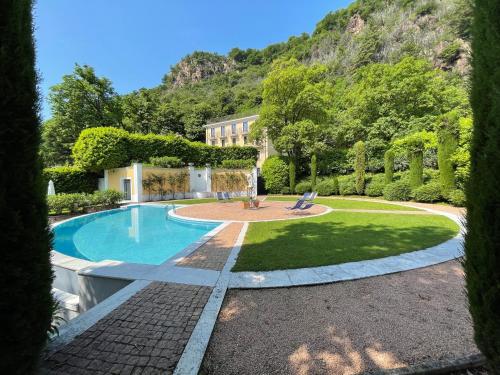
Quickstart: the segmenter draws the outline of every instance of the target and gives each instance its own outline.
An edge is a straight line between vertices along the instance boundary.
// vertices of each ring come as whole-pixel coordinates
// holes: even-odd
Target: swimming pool
[[[192,222],[173,219],[167,214],[171,206],[138,205],[98,213],[80,217],[64,222],[54,227],[54,250],[69,256],[96,262],[104,260],[115,260],[132,263],[159,265],[191,244],[201,238],[220,224],[216,222]]]

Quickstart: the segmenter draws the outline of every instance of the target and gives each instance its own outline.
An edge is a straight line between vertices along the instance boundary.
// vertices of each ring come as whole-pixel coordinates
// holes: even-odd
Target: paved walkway
[[[224,203],[220,202],[195,205],[191,205],[176,209],[175,213],[180,216],[189,218],[209,220],[234,221],[240,222],[243,221],[258,221],[288,219],[310,217],[326,213],[330,210],[326,207],[321,205],[314,205],[310,208],[306,210],[288,210],[285,208],[293,206],[296,202],[279,202],[266,200],[260,203],[259,209],[254,210],[248,209],[244,209],[241,202],[228,202]]]
[[[212,288],[168,283],[153,282],[84,332],[45,360],[43,367],[48,374],[172,374],[210,295]]]

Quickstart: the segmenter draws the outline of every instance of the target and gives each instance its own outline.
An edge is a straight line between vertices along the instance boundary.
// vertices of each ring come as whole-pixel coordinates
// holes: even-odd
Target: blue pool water
[[[78,258],[97,262],[103,260],[115,260],[133,263],[149,264],[156,265],[160,264],[203,236],[220,224],[209,222],[192,222],[175,220],[167,216],[168,207],[142,205],[102,212],[77,218],[60,224],[54,228],[54,249],[61,253]]]

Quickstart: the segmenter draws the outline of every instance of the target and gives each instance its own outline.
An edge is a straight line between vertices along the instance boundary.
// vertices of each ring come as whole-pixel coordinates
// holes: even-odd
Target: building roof
[[[211,128],[229,124],[238,122],[255,120],[260,116],[258,115],[250,115],[252,116],[248,116],[240,118],[230,119],[212,123],[209,123],[203,126],[205,128]]]

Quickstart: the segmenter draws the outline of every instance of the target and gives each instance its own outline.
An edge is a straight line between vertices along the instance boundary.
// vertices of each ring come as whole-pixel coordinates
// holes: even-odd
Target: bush
[[[384,157],[384,166],[385,180],[385,184],[389,184],[389,183],[393,182],[394,168],[394,160],[395,156],[393,150],[389,150],[385,152]]]
[[[183,167],[184,164],[181,159],[177,157],[168,156],[165,156],[161,157],[151,157],[149,160],[150,164],[157,167],[168,168],[178,168]]]
[[[46,187],[51,179],[54,184],[57,193],[91,193],[98,189],[98,177],[95,173],[89,172],[74,166],[62,166],[58,167],[46,168],[42,171]]]
[[[244,159],[257,161],[259,151],[255,147],[247,146],[235,146],[223,147],[211,146],[201,142],[191,142],[180,136],[175,135],[137,134],[131,134],[123,130],[108,127],[86,129],[81,133],[73,149],[73,156],[76,164],[87,170],[96,171],[121,167],[129,164],[133,161],[140,162],[149,162],[151,157],[177,157],[185,163],[193,163],[198,166],[202,166],[208,163],[214,166],[220,166],[224,160],[239,160]]]
[[[338,178],[339,186],[339,194],[342,195],[353,195],[357,194],[356,185],[356,179],[354,175],[347,175],[345,176],[341,176]]]
[[[392,183],[385,186],[383,193],[384,199],[391,201],[406,201],[410,200],[411,196],[411,189],[408,181],[404,180],[400,180]]]
[[[76,165],[86,170],[97,172],[107,169],[111,169],[124,166],[130,161],[129,152],[129,133],[120,129],[109,127],[98,127],[83,130],[75,144],[72,151],[74,160]]]
[[[362,195],[364,191],[365,185],[365,180],[366,158],[365,143],[359,140],[354,146],[355,159],[355,163],[354,163],[356,191],[358,195]]]
[[[111,189],[109,190],[101,191],[97,191],[90,195],[90,201],[91,205],[115,205],[123,199],[123,194],[120,192]]]
[[[287,164],[283,160],[277,156],[273,156],[267,159],[266,159],[262,166],[262,175],[264,179],[265,183],[265,189],[271,193],[282,193],[284,187],[288,186],[288,177],[289,173]]]
[[[312,190],[312,186],[311,182],[307,181],[302,181],[297,184],[295,188],[295,192],[298,194],[303,194],[307,192],[311,192]]]
[[[290,195],[291,193],[290,188],[287,186],[286,186],[282,188],[281,193],[281,194],[286,195]]]
[[[386,184],[385,183],[386,174],[376,174],[371,177],[365,188],[365,195],[375,197],[382,196],[383,194],[383,190]]]
[[[250,159],[229,159],[227,160],[223,160],[222,163],[222,168],[231,169],[251,169],[255,167],[255,161]]]
[[[318,193],[320,196],[324,196],[337,195],[339,192],[339,182],[337,177],[332,177],[334,178],[329,178],[321,181],[316,185],[315,189]]]
[[[447,196],[448,201],[454,206],[460,207],[464,207],[466,202],[466,198],[465,193],[461,190],[457,189],[449,192]]]
[[[425,168],[423,172],[423,179],[425,183],[438,182],[439,182],[440,177],[440,173],[439,170],[432,169],[428,168]]]
[[[114,205],[123,199],[123,194],[113,190],[107,190],[105,191],[97,191],[92,194],[79,193],[67,194],[59,194],[47,196],[47,202],[49,210],[52,214],[59,215],[66,211],[72,213],[76,213],[87,207],[98,206],[103,206]]]
[[[425,202],[432,203],[438,201],[442,199],[441,191],[441,187],[439,183],[433,182],[428,184],[423,185],[413,191],[413,195],[414,199],[418,202]]]

